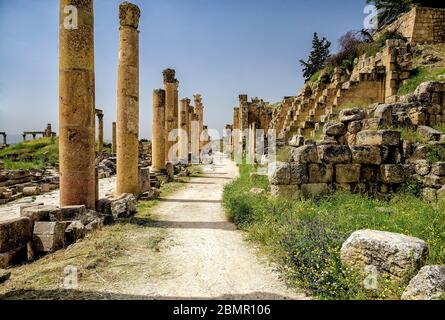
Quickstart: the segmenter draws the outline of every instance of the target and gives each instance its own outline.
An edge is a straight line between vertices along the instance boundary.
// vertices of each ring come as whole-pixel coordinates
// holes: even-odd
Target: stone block
[[[336,182],[340,184],[343,184],[356,183],[360,181],[361,171],[361,165],[359,164],[337,164],[335,167],[336,178]]]
[[[319,183],[317,184],[305,184],[301,185],[301,196],[305,199],[318,199],[329,194],[331,191],[331,189],[328,184],[324,183]]]
[[[333,137],[340,136],[346,134],[347,130],[346,126],[342,123],[326,123],[323,128],[323,133],[327,136],[335,136]]]
[[[381,180],[383,183],[390,184],[400,184],[404,182],[409,175],[409,172],[406,171],[406,166],[402,165],[390,164],[387,164],[380,166],[380,174]]]
[[[445,177],[441,177],[430,173],[424,177],[424,185],[427,187],[437,188],[441,188],[444,184],[445,186]]]
[[[339,116],[339,120],[344,123],[352,122],[353,121],[357,121],[365,119],[366,116],[365,111],[359,108],[353,108],[351,109],[345,109],[340,111]]]
[[[268,169],[268,177],[270,184],[275,185],[289,185],[290,183],[290,164],[288,163],[280,162],[277,162],[269,164]]]
[[[317,147],[318,152],[318,156],[321,161],[325,163],[332,164],[350,163],[352,156],[349,146],[331,145],[326,145],[322,146]]]
[[[51,253],[63,248],[65,244],[65,235],[66,223],[62,222],[36,222],[34,225],[33,244],[35,251],[41,253]]]
[[[8,268],[13,265],[21,263],[27,260],[27,248],[26,246],[22,246],[12,250],[6,252],[0,253],[0,268]]]
[[[428,161],[426,160],[416,160],[418,161],[414,161],[414,166],[416,174],[421,175],[419,176],[424,176],[428,175],[431,171],[431,167]]]
[[[23,209],[20,213],[21,217],[26,217],[30,218],[33,227],[35,221],[62,221],[62,213],[59,208],[55,206],[50,206],[40,205],[38,206],[28,207]]]
[[[317,150],[317,147],[313,145],[305,145],[307,146],[299,147],[292,151],[292,156],[294,161],[298,163],[304,164],[309,163],[317,163],[319,162]]]
[[[383,120],[380,118],[370,118],[368,119],[364,119],[362,122],[362,129],[365,130],[378,130],[384,127]]]
[[[281,198],[279,197],[285,198],[289,198],[293,199],[300,198],[301,190],[300,192],[300,187],[296,185],[271,185],[271,195],[272,197]]]
[[[419,126],[417,130],[417,133],[427,139],[431,141],[439,141],[442,134],[441,132],[432,128],[428,126]]]
[[[2,284],[9,280],[10,276],[11,276],[11,272],[3,269],[0,269],[0,284]]]
[[[310,164],[309,167],[309,183],[311,184],[326,183],[331,183],[333,182],[333,178],[334,170],[333,165],[327,164]]]
[[[412,279],[402,295],[401,300],[438,300],[442,298],[445,294],[445,267],[436,265],[434,266],[426,266],[422,268],[416,276]]]
[[[290,163],[290,184],[293,185],[298,185],[303,184],[308,182],[308,167],[306,164],[294,163]]]
[[[24,196],[36,196],[40,194],[41,193],[40,188],[36,186],[31,186],[33,187],[25,187],[22,192]]]
[[[358,269],[365,272],[366,268],[373,267],[381,275],[386,275],[394,279],[401,279],[415,271],[420,269],[425,263],[428,252],[427,244],[423,240],[416,238],[400,234],[371,230],[360,230],[353,233],[342,246],[341,251],[341,260],[344,265],[349,267]]]
[[[362,130],[362,122],[360,121],[354,121],[350,123],[349,122],[348,128],[348,132],[351,134],[356,134]]]
[[[352,162],[356,164],[361,164],[380,165],[382,162],[382,157],[381,150],[379,147],[371,146],[352,146],[350,147],[352,154]]]
[[[131,217],[130,216],[136,213],[137,209],[137,199],[131,194],[124,194],[120,197],[116,199],[112,199],[111,208],[111,212],[115,219]]]
[[[424,188],[422,191],[422,198],[427,201],[432,202],[434,202],[433,203],[437,201],[437,190],[433,188]]]
[[[433,163],[431,170],[432,174],[442,177],[445,176],[445,162],[439,162],[434,164]]]
[[[65,243],[67,244],[71,244],[81,239],[85,236],[86,231],[85,230],[85,226],[79,221],[73,221],[73,222],[69,224],[65,231]]]
[[[356,142],[357,146],[397,146],[400,144],[401,134],[399,131],[389,130],[381,130],[377,131],[369,130],[358,132]]]
[[[9,251],[14,250],[20,247],[26,246],[27,242],[31,240],[32,232],[30,219],[25,217],[13,219],[10,220],[0,221],[0,253],[8,252]]]
[[[86,209],[85,205],[72,205],[74,206],[69,206],[61,207],[62,218],[64,222],[65,221],[81,220],[81,218],[85,215],[87,210]]]

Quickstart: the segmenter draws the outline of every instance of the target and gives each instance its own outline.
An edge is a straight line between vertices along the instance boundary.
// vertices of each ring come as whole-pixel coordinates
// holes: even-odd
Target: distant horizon
[[[151,100],[152,90],[162,87],[162,71],[166,68],[175,68],[180,82],[180,98],[191,97],[196,93],[202,94],[205,108],[205,124],[222,132],[225,125],[232,123],[233,108],[238,106],[238,94],[247,94],[251,97],[258,97],[270,103],[276,103],[286,96],[295,96],[304,83],[299,60],[306,59],[311,48],[312,34],[317,32],[332,42],[332,52],[336,51],[338,37],[350,30],[362,29],[365,1],[344,0],[336,3],[326,0],[315,0],[308,3],[301,0],[222,0],[209,2],[205,0],[155,0],[151,1],[135,0],[142,10],[140,30],[140,138],[151,139]],[[10,136],[32,130],[41,131],[51,122],[54,131],[58,132],[58,22],[59,2],[52,0],[18,0],[11,2],[0,0],[0,45],[3,49],[0,53],[0,66],[3,71],[0,75],[0,131],[4,131]],[[96,105],[105,112],[105,139],[111,140],[111,124],[116,118],[117,64],[118,42],[118,7],[121,0],[95,0],[95,11]]]

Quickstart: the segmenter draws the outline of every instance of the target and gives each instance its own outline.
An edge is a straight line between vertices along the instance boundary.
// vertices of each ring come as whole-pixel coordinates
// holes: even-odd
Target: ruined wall
[[[384,30],[389,31],[395,31],[406,37],[411,44],[420,44],[443,43],[445,40],[445,9],[435,8],[414,7],[411,11],[403,15],[396,21]]]

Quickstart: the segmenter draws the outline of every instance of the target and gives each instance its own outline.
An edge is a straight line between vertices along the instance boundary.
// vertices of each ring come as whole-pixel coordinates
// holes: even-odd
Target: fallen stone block
[[[352,154],[352,162],[356,164],[360,164],[379,165],[382,163],[382,157],[381,150],[379,147],[371,146],[352,146],[350,147]]]
[[[58,207],[54,206],[48,206],[42,205],[44,206],[36,206],[24,208],[21,211],[21,217],[26,217],[30,218],[33,227],[35,221],[62,221],[62,212]]]
[[[122,218],[126,218],[136,213],[137,209],[137,200],[133,195],[129,194],[123,194],[122,196],[117,199],[112,199],[111,208],[111,212],[112,216],[117,219]]]
[[[66,223],[60,222],[36,222],[34,226],[33,242],[33,246],[36,252],[43,253],[51,253],[63,248],[65,244],[65,235]]]
[[[408,286],[404,292],[402,296],[402,300],[437,300],[442,298],[445,294],[445,267],[441,266],[424,266],[419,272],[410,282]]]
[[[351,134],[356,134],[362,130],[362,122],[360,121],[354,121],[350,123],[349,122],[348,128],[348,132]]]
[[[351,163],[352,154],[349,146],[337,145],[324,145],[317,147],[318,152],[318,156],[321,161],[325,163],[332,164]]]
[[[152,189],[148,191],[143,193],[140,197],[141,200],[148,201],[158,199],[160,198],[161,191],[159,189],[155,188],[150,188]]]
[[[75,205],[73,206],[68,206],[62,207],[60,208],[62,215],[63,222],[64,221],[68,221],[81,220],[82,217],[86,214],[87,210],[85,205]]]
[[[424,177],[424,181],[423,182],[426,187],[439,188],[440,188],[445,185],[445,177],[438,176],[431,173]]]
[[[346,126],[342,123],[326,123],[323,128],[323,133],[327,136],[333,137],[345,135],[347,131]]]
[[[336,178],[336,182],[340,184],[343,184],[356,183],[360,181],[361,169],[361,165],[359,164],[339,164],[335,166]]]
[[[331,191],[331,189],[328,184],[324,183],[319,183],[317,184],[305,184],[301,185],[301,196],[305,199],[318,199],[329,194]]]
[[[305,145],[307,146],[299,147],[292,151],[292,155],[293,159],[296,163],[306,164],[307,163],[317,163],[319,162],[317,149],[316,146],[312,145]]]
[[[0,268],[8,268],[11,266],[27,261],[27,249],[26,245],[6,252],[0,253]]]
[[[419,126],[417,130],[417,133],[429,140],[432,141],[439,141],[442,134],[441,132],[432,128],[428,126]]]
[[[386,275],[394,279],[400,279],[420,269],[425,263],[428,252],[427,244],[423,240],[405,235],[394,233],[371,230],[360,230],[353,233],[342,246],[341,251],[341,260],[344,265],[353,268],[357,268],[364,272],[366,268],[374,267],[380,275]]]
[[[326,183],[331,183],[333,182],[333,178],[334,170],[333,165],[327,164],[311,164],[307,167],[309,167],[309,183],[311,184]]]
[[[18,218],[4,221],[0,221],[0,253],[7,252],[16,249],[20,247],[26,246],[27,242],[31,240],[32,231],[31,228],[31,222],[29,218],[23,217],[22,218]]]
[[[289,185],[290,183],[290,164],[288,163],[280,162],[277,162],[269,164],[268,169],[268,177],[270,184],[275,185]]]
[[[86,233],[85,226],[79,221],[74,221],[66,228],[65,233],[65,243],[67,244],[71,244],[76,242],[84,237]]]
[[[340,122],[346,123],[349,122],[363,120],[366,116],[365,112],[361,109],[359,108],[353,108],[351,109],[347,109],[341,110],[339,114],[339,118]]]
[[[381,130],[377,131],[369,130],[358,132],[356,142],[357,146],[399,146],[401,137],[401,133],[399,131],[387,130]]]
[[[103,226],[102,220],[99,218],[97,218],[85,226],[85,230],[86,232],[90,232],[101,229]]]
[[[35,196],[40,195],[41,191],[39,187],[34,186],[32,187],[25,187],[22,192],[24,196]]]
[[[431,170],[432,174],[442,177],[445,176],[445,162],[439,162],[434,164],[433,163]]]
[[[423,176],[424,176],[428,175],[431,171],[431,167],[428,161],[426,160],[418,160],[414,162],[415,171],[418,175]]]

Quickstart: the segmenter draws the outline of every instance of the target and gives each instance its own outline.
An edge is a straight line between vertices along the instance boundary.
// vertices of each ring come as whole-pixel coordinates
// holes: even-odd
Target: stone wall
[[[441,43],[445,42],[445,9],[435,8],[429,8],[417,7],[415,6],[411,11],[403,15],[395,22],[385,29],[385,31],[394,31],[398,32],[406,38],[412,44],[422,44]]]

